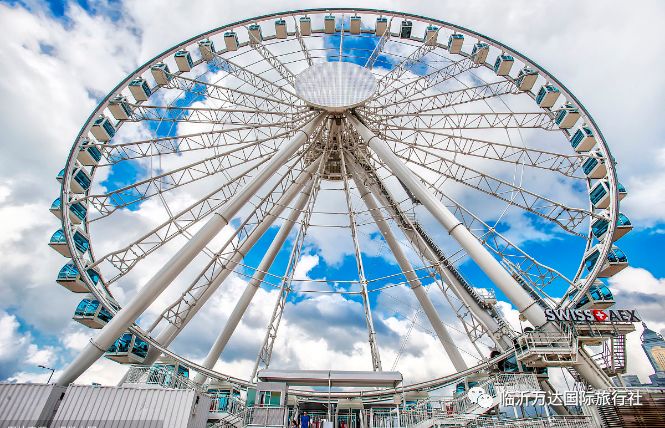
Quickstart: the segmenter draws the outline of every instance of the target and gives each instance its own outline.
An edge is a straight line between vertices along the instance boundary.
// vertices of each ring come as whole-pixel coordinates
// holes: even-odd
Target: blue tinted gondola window
[[[583,164],[582,168],[585,174],[588,175],[591,173],[598,163],[598,162],[597,158],[593,157],[591,157],[586,160]]]
[[[60,280],[71,279],[76,279],[78,276],[78,270],[74,264],[72,263],[67,263],[67,264],[63,266],[60,270],[58,274],[58,279]]]
[[[629,219],[623,213],[619,213],[617,221],[617,224],[620,226],[627,226],[631,225],[631,223]]]
[[[598,260],[600,252],[596,249],[593,253],[588,256],[585,260],[585,265],[588,271],[591,271],[595,265]]]
[[[617,183],[617,188],[619,193],[626,193],[626,189],[625,188],[621,183]]]
[[[75,216],[82,220],[84,220],[87,212],[87,210],[83,204],[77,202],[77,203],[70,205],[70,209]]]
[[[61,200],[62,199],[58,198],[53,201],[53,202],[50,209],[53,210],[60,209],[62,205]]]
[[[597,219],[592,225],[592,231],[594,235],[594,236],[599,237],[603,235],[607,230],[609,225],[608,221],[604,219]]]
[[[135,337],[134,345],[133,345],[132,349],[132,353],[140,357],[144,357],[147,355],[148,349],[148,345],[145,341],[138,337]]]
[[[75,310],[75,316],[84,316],[87,310],[88,305],[90,304],[92,300],[90,299],[82,299],[77,306]]]
[[[627,261],[627,257],[626,257],[625,253],[618,248],[617,247],[613,247],[611,251],[609,252],[608,256],[608,260],[611,262],[620,262],[622,263]]]
[[[102,307],[99,312],[98,317],[99,319],[105,322],[109,322],[112,318],[112,315],[106,308]]]
[[[116,131],[112,124],[108,120],[104,120],[101,125],[109,135],[111,137],[113,137],[114,136]]]
[[[83,170],[78,170],[75,174],[73,178],[84,190],[88,189],[91,183],[91,179],[90,178]]]
[[[114,343],[108,350],[108,352],[117,353],[124,352],[128,352],[131,343],[132,337],[132,333],[124,333],[121,337],[117,339]]]
[[[603,197],[607,195],[607,190],[603,183],[599,183],[594,187],[590,193],[590,199],[593,204],[595,204],[599,202]]]
[[[51,243],[66,243],[65,235],[63,230],[59,228],[52,236],[50,240]]]
[[[64,177],[65,170],[63,169],[57,174],[56,178],[59,180],[62,180]]]
[[[76,231],[73,237],[74,243],[76,247],[81,253],[85,253],[89,248],[89,243],[88,239],[83,236],[80,232]]]
[[[86,271],[88,276],[93,283],[96,284],[99,282],[100,278],[100,276],[98,272],[93,269],[89,269]]]

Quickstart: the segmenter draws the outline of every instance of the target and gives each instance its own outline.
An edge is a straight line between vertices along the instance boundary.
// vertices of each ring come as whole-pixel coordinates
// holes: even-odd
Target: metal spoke
[[[310,53],[300,32],[299,26],[295,16],[293,16],[295,31],[295,35],[299,43],[302,52],[309,67],[313,64],[312,58]]]
[[[280,98],[274,98],[272,91],[262,91],[263,86],[256,87],[252,87],[248,84],[255,92],[251,93],[243,90],[226,87],[221,85],[178,75],[173,75],[168,84],[164,88],[182,91],[207,98],[219,100],[229,104],[229,105],[283,112],[289,112],[294,110],[293,99],[289,98],[285,100]]]
[[[289,191],[295,181],[302,183],[307,179],[308,173],[291,167],[267,193],[249,214],[197,277],[174,303],[168,306],[151,326],[149,330],[153,330],[162,320],[173,326],[172,330],[167,336],[169,341],[182,329],[223,281],[237,266],[257,240],[286,206],[295,193]],[[300,157],[294,162],[294,166],[301,162],[302,157]]]
[[[106,217],[118,209],[147,199],[159,193],[166,192],[185,185],[252,162],[273,154],[278,150],[280,139],[271,138],[262,141],[267,144],[256,145],[256,141],[239,147],[189,164],[170,171],[103,194],[92,194],[75,199],[75,201],[85,201],[91,206],[97,209],[101,215],[95,219]]]
[[[489,141],[459,136],[440,132],[424,130],[398,130],[394,128],[384,128],[384,132],[374,129],[376,133],[385,139],[400,145],[395,147],[395,151],[403,154],[408,157],[418,155],[413,152],[420,151],[437,156],[433,151],[439,150],[451,153],[477,157],[554,171],[568,177],[579,179],[586,179],[586,176],[580,173],[582,165],[590,156],[585,154],[568,155],[526,147],[521,147]]]
[[[102,143],[91,144],[99,149],[107,163],[100,162],[97,166],[110,166],[122,161],[163,155],[184,153],[190,151],[218,148],[231,148],[249,143],[262,144],[258,136],[265,138],[275,138],[286,129],[296,129],[307,121],[307,117],[293,121],[282,121],[257,125],[247,125],[176,136],[155,138],[111,145]]]
[[[407,99],[371,107],[366,107],[359,109],[366,115],[371,116],[372,113],[377,114],[384,111],[388,114],[419,114],[425,112],[444,109],[463,104],[495,97],[508,94],[516,94],[520,93],[513,82],[509,80],[502,80],[502,81],[451,91]]]
[[[210,64],[245,82],[250,87],[256,89],[273,98],[296,106],[303,105],[302,101],[292,92],[259,75],[248,70],[247,68],[237,65],[230,60],[219,55],[215,54]]]
[[[272,53],[262,41],[257,39],[249,30],[246,26],[246,29],[251,40],[250,46],[261,55],[261,56],[292,88],[295,88],[295,77],[291,71]]]
[[[420,167],[436,173],[513,205],[521,208],[526,211],[546,219],[558,225],[564,230],[572,234],[582,237],[586,237],[585,233],[579,230],[587,219],[593,217],[599,217],[599,215],[583,209],[570,207],[558,202],[474,169],[453,160],[428,152],[420,150],[412,159],[402,154],[396,154],[402,159],[409,162],[417,161]],[[427,184],[431,187],[436,187],[435,185]]]
[[[297,116],[291,113],[274,112],[262,110],[239,109],[192,107],[137,105],[128,121],[147,121],[172,122],[205,123],[221,125],[261,125],[267,123],[272,123],[280,120],[297,118]]]
[[[373,371],[382,371],[382,367],[379,349],[377,341],[367,289],[367,284],[358,237],[355,213],[352,205],[345,156],[340,156],[341,166],[341,171],[343,179],[345,197],[349,218],[349,224],[354,247],[354,253],[356,261],[358,276],[362,291],[362,300],[366,324],[368,331],[368,339],[372,361]],[[338,141],[341,141],[341,133],[338,128]]]
[[[475,67],[479,67],[469,58],[466,57],[445,67],[425,75],[398,87],[377,95],[373,100],[368,103],[368,106],[376,106],[384,103],[399,102],[417,95],[425,93],[432,88],[446,81]]]
[[[227,203],[229,199],[251,179],[252,173],[269,160],[265,158],[249,169],[225,182],[222,186],[204,196],[200,200],[181,211],[131,243],[98,259],[93,265],[105,264],[109,268],[114,268],[115,274],[105,283],[110,284],[116,281],[126,274],[139,262],[147,256],[160,248],[174,238],[184,233],[194,225],[214,212]]]
[[[380,37],[379,41],[368,58],[365,67],[371,70],[374,66],[375,63],[382,51],[386,43],[391,36],[391,32],[392,16],[388,22],[384,34]]]
[[[401,129],[486,129],[509,128],[541,128],[547,130],[558,130],[551,113],[514,113],[455,113],[445,114],[425,113],[416,115],[404,114],[373,114],[368,118],[379,121],[381,124]],[[376,124],[381,129],[380,125]]]
[[[395,67],[392,69],[377,82],[377,93],[382,94],[392,87],[396,84],[402,82],[402,79],[405,74],[426,55],[434,50],[435,46],[427,44],[425,40],[423,43],[418,46],[416,50],[412,52]],[[437,28],[437,36],[439,30]]]

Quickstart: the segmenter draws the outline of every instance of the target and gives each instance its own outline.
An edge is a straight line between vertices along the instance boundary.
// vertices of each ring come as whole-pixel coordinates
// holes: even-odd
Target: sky
[[[3,259],[0,281],[0,379],[21,382],[47,380],[49,373],[36,367],[41,364],[61,370],[87,342],[92,333],[70,319],[79,297],[71,294],[53,281],[64,260],[45,245],[59,223],[47,210],[59,191],[55,176],[63,166],[77,132],[99,100],[136,67],[177,42],[232,21],[280,10],[345,5],[314,1],[255,2],[175,1],[167,7],[157,0],[78,2],[0,1],[0,26],[5,29],[0,56],[4,77],[0,82],[0,127],[3,131],[0,165],[0,248]],[[641,1],[638,8],[625,2],[575,1],[543,2],[522,1],[476,2],[369,1],[363,6],[405,11],[439,18],[486,34],[529,56],[560,79],[583,102],[601,128],[617,162],[619,177],[630,193],[620,206],[636,228],[619,242],[622,250],[628,254],[631,266],[609,280],[619,308],[636,308],[651,328],[665,334],[662,308],[665,301],[665,270],[659,254],[665,240],[665,151],[661,101],[665,95],[664,54],[662,23],[665,7],[660,1]],[[346,369],[367,366],[367,347],[362,340],[364,322],[361,303],[336,296],[320,296],[291,302],[297,310],[286,311],[277,347],[278,363],[305,368],[320,368],[341,362]],[[276,291],[261,289],[217,367],[224,372],[245,374],[262,339]],[[220,326],[247,282],[234,275],[224,285],[225,292],[215,296],[173,347],[199,362],[218,331],[208,326]],[[398,289],[394,294],[376,297],[376,321],[386,361],[392,362],[409,325],[408,319],[393,316],[388,309],[401,300],[409,313],[413,300],[406,289]],[[424,328],[415,328],[399,366],[413,380],[441,374],[438,358],[440,346]],[[353,260],[322,234],[316,243],[320,250],[307,252],[299,263],[297,277],[315,279],[345,272]],[[530,251],[562,269],[570,269],[565,240],[546,238],[528,222],[510,230]],[[111,249],[117,229],[130,224],[137,229],[155,223],[159,207],[145,203],[135,212],[121,212],[113,230],[99,232]],[[115,384],[125,368],[102,358],[79,381]],[[644,379],[652,372],[639,348],[639,328],[629,336],[629,370]],[[371,232],[367,237],[368,251],[374,251],[370,265],[377,271],[394,264]],[[119,187],[142,173],[130,168],[111,171],[102,184],[108,189]],[[138,269],[132,281],[118,289],[118,301],[126,301],[151,271]],[[153,318],[179,291],[166,292],[148,311]],[[500,303],[510,321],[516,321],[516,314],[506,303]],[[445,305],[440,296],[432,296],[438,308]]]

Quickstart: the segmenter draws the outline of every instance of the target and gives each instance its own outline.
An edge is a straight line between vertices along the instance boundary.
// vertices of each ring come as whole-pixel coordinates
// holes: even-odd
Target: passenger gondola
[[[626,255],[616,246],[613,245],[605,260],[603,260],[597,276],[601,278],[610,277],[614,275],[627,267],[628,263]],[[600,253],[600,244],[597,244],[588,251],[584,259],[584,263],[587,271],[591,272],[594,267],[599,263]]]
[[[228,31],[224,33],[224,40],[227,51],[237,51],[239,47],[239,40],[236,32],[234,31]]]
[[[88,166],[96,166],[102,157],[102,153],[98,145],[93,144],[87,139],[83,139],[79,151],[77,159],[81,165]]]
[[[608,181],[603,179],[604,180],[599,180],[597,184],[591,189],[590,194],[590,200],[592,204],[595,208],[605,209],[608,208],[610,200],[609,184]],[[617,196],[620,202],[627,194],[625,187],[621,183],[617,183]]]
[[[277,39],[286,39],[288,35],[287,28],[286,20],[280,18],[275,21],[275,34]]]
[[[600,151],[595,151],[582,165],[582,169],[584,173],[588,178],[595,179],[600,179],[606,177],[607,173],[607,169],[605,163],[605,161]]]
[[[361,32],[361,17],[356,15],[350,18],[350,33],[354,35],[359,35]]]
[[[191,55],[188,51],[183,49],[178,51],[174,54],[174,58],[179,71],[184,72],[189,72],[193,67],[193,61]]]
[[[146,80],[140,77],[139,77],[132,80],[128,85],[130,91],[132,95],[137,102],[146,101],[148,100],[151,94],[151,90]]]
[[[499,76],[506,76],[509,74],[514,63],[514,59],[511,55],[503,54],[503,53],[497,57],[494,64],[494,72]]]
[[[540,107],[545,108],[551,108],[556,102],[560,94],[560,92],[554,85],[546,84],[541,87],[536,97],[536,102]]]
[[[611,307],[615,304],[615,300],[611,291],[602,281],[596,280],[589,288],[575,306],[576,309],[606,309]],[[577,289],[568,296],[571,301],[578,293]]]
[[[169,69],[168,65],[162,62],[159,62],[151,66],[151,72],[156,83],[161,86],[168,84],[172,77]]]
[[[404,39],[408,39],[411,38],[413,25],[412,21],[406,20],[405,20],[401,22],[400,27],[400,38]]]
[[[112,313],[108,310],[92,295],[89,295],[80,301],[75,310],[73,320],[90,328],[97,329],[103,328],[113,317]]]
[[[69,262],[60,269],[57,277],[56,282],[66,288],[70,291],[76,293],[83,293],[89,291],[85,281],[82,277],[81,274],[73,262]],[[94,268],[88,268],[86,271],[86,275],[93,284],[98,284],[100,280],[100,273]]]
[[[532,89],[536,82],[538,77],[538,73],[537,71],[525,66],[525,67],[521,69],[516,80],[516,83],[519,90],[524,91],[528,91]]]
[[[556,113],[555,119],[555,123],[559,126],[560,129],[569,129],[573,127],[580,117],[579,110],[570,102],[566,102]]]
[[[388,24],[388,21],[387,17],[378,17],[376,20],[375,31],[375,35],[380,37],[384,35],[385,31],[389,29],[387,28]]]
[[[91,128],[91,132],[97,141],[102,142],[108,142],[115,135],[116,131],[114,126],[106,116],[100,115],[93,123]]]
[[[335,31],[336,18],[332,15],[326,15],[324,18],[324,32],[327,34],[333,34]]]
[[[116,120],[127,120],[131,116],[132,112],[126,97],[119,95],[110,100],[108,108],[111,113]]]
[[[250,44],[254,45],[263,41],[262,29],[260,25],[258,24],[251,24],[248,28],[249,40]]]
[[[458,54],[461,52],[464,40],[464,36],[461,34],[453,34],[449,37],[448,44],[448,49],[449,53],[454,54]]]
[[[582,126],[574,133],[570,140],[571,145],[576,152],[587,152],[591,150],[595,146],[596,142],[595,138],[591,129],[585,126]]]
[[[304,16],[299,19],[300,24],[300,34],[303,36],[310,36],[311,34],[311,18],[306,16]]]
[[[106,351],[105,356],[114,361],[125,364],[141,364],[144,360],[147,354],[149,347],[148,343],[142,339],[129,332],[125,332],[121,337],[117,339],[111,347]]]
[[[611,240],[614,242],[632,230],[633,227],[630,221],[623,213],[619,213],[616,226]],[[604,239],[609,226],[609,221],[605,218],[600,218],[593,221],[591,229],[593,234],[597,239],[602,241]]]
[[[205,39],[198,42],[198,45],[201,56],[205,61],[209,61],[213,59],[215,55],[215,49],[213,41],[208,39]]]
[[[472,51],[471,56],[472,61],[476,64],[483,64],[486,60],[489,53],[489,44],[482,42],[477,42],[473,47]]]
[[[69,258],[73,257],[68,247],[64,231],[62,229],[58,229],[51,237],[48,245],[65,257]],[[86,233],[76,227],[73,236],[74,246],[81,255],[87,252],[89,248],[89,240]]]

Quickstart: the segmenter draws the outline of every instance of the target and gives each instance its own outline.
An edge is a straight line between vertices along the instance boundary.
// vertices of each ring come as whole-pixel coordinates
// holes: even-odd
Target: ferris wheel
[[[197,382],[221,378],[245,386],[254,381],[259,370],[269,367],[286,305],[319,294],[339,294],[344,301],[362,303],[370,353],[365,370],[399,369],[399,353],[393,362],[384,359],[374,322],[377,306],[393,300],[395,313],[408,314],[410,328],[401,338],[400,352],[407,346],[411,329],[421,329],[436,337],[456,373],[487,365],[491,356],[513,352],[521,333],[513,330],[497,307],[497,300],[507,300],[535,329],[560,334],[561,326],[546,321],[545,309],[607,308],[614,300],[604,280],[627,266],[626,256],[613,244],[633,227],[618,207],[626,192],[617,179],[614,161],[602,134],[585,108],[561,82],[529,58],[490,37],[440,20],[398,12],[361,9],[313,9],[270,14],[225,25],[182,42],[140,66],[107,95],[86,121],[59,176],[62,191],[50,210],[63,221],[49,244],[67,259],[56,281],[82,297],[73,319],[99,332],[57,381],[66,386],[103,355],[121,363],[151,365],[163,354],[198,372]],[[197,334],[185,328],[232,274],[248,281],[202,363],[197,364],[169,350],[179,334]],[[251,373],[219,373],[213,369],[259,289],[278,292],[264,338]],[[330,269],[322,280],[298,277],[297,265],[304,255],[335,253],[352,259],[352,269]],[[608,377],[580,347],[574,367],[585,381],[598,388],[608,385]],[[148,324],[138,319],[177,279],[183,292]],[[433,303],[434,295],[443,297],[455,322],[442,321],[442,311]],[[391,292],[401,286],[411,291],[417,305],[411,307]],[[566,241],[566,250],[547,251],[548,235]],[[545,249],[535,252],[528,239],[539,239]],[[122,283],[142,281],[134,292]],[[452,338],[459,333],[469,340],[462,344]],[[128,295],[121,306],[116,290]]]

